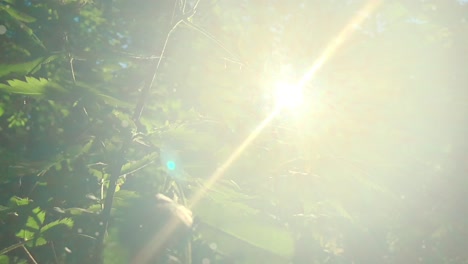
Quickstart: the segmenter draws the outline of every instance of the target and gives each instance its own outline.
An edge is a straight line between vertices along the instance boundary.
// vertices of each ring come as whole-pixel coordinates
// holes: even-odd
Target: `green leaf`
[[[43,238],[42,240],[38,240],[39,237],[36,236],[44,222],[45,218],[45,211],[41,210],[40,207],[37,207],[32,210],[32,215],[29,216],[26,223],[26,226],[21,230],[16,233],[16,236],[25,240],[30,240],[36,237],[35,241],[28,242],[28,243],[32,243],[31,246],[35,246],[44,244]]]
[[[105,89],[107,88],[103,87],[99,87],[97,89],[96,87],[83,82],[77,81],[76,83],[76,87],[80,89],[85,93],[92,96],[97,100],[101,100],[105,103],[112,106],[116,107],[129,108],[133,107],[133,105],[117,98],[109,94],[105,94],[101,92]]]
[[[18,231],[16,234],[17,237],[22,239],[25,240],[30,240],[34,238],[34,235],[35,233],[25,229],[21,229],[23,230]]]
[[[15,196],[14,196],[10,198],[9,202],[10,206],[21,206],[28,205],[30,201],[28,198],[22,198]]]
[[[36,237],[38,238],[31,241],[28,241],[26,244],[26,246],[30,247],[34,247],[41,246],[47,244],[47,240],[45,238],[41,237]]]
[[[24,23],[17,21],[17,24],[18,22],[20,28],[38,45],[44,49],[46,49],[44,45],[41,40],[37,37],[33,30],[24,24]]]
[[[28,217],[28,219],[26,225],[26,226],[31,228],[35,230],[38,230],[43,225],[45,218],[45,211],[42,210],[38,207],[37,207],[33,209],[33,215]]]
[[[202,200],[194,209],[195,214],[199,217],[204,224],[207,232],[211,234],[210,236],[216,239],[220,239],[224,241],[231,240],[230,244],[225,244],[225,251],[236,251],[236,246],[240,243],[245,245],[244,251],[254,250],[259,255],[265,256],[267,255],[274,259],[286,259],[292,256],[294,248],[294,241],[290,232],[269,220],[267,216],[261,214],[257,210],[246,205],[243,201],[246,197],[242,194],[226,187],[217,185],[214,189],[217,193],[214,193],[208,198]],[[212,232],[217,229],[219,232]],[[224,212],[221,214],[216,212]]]
[[[335,210],[338,214],[340,216],[352,222],[354,221],[354,218],[349,211],[345,209],[340,203],[331,201],[325,201],[324,203],[326,204]]]
[[[114,198],[114,206],[116,207],[129,205],[128,204],[129,201],[138,197],[140,196],[136,193],[137,192],[126,190],[122,190],[120,191],[115,193]]]
[[[92,146],[94,142],[94,137],[89,137],[91,138],[86,139],[87,141],[84,145],[82,144],[73,145],[68,148],[67,147],[66,153],[69,158],[76,158],[84,154],[88,153]]]
[[[84,208],[66,208],[68,209],[63,209],[64,212],[69,214],[71,215],[75,215],[90,214],[94,214],[95,212],[95,211],[83,209]]]
[[[0,84],[0,89],[10,93],[18,94],[31,95],[43,95],[45,91],[46,87],[49,82],[47,79],[41,78],[38,79],[33,77],[26,77],[25,81],[18,80],[16,79],[7,81],[9,85]]]
[[[35,216],[29,216],[25,229],[19,231],[16,236],[25,240],[29,240],[26,245],[30,247],[40,246],[46,244],[47,240],[41,235],[38,234],[42,233],[44,235],[55,227],[64,225],[69,228],[72,228],[74,223],[72,219],[68,218],[65,218],[51,222],[45,225],[41,228],[44,222],[45,216],[45,212],[38,208],[36,208],[32,211],[36,213]]]
[[[0,264],[7,264],[11,263],[9,261],[9,257],[5,255],[0,255]]]
[[[69,228],[72,228],[74,224],[74,221],[70,218],[62,218],[64,219],[57,220],[49,223],[43,226],[41,230],[41,233],[47,232],[49,230],[55,227],[60,225],[64,225]]]
[[[31,61],[14,64],[0,64],[0,78],[12,74],[25,75],[32,74],[39,70],[40,69],[42,64],[47,63],[58,57],[56,56],[50,56],[52,57],[47,57],[45,58],[41,57]]]
[[[0,212],[9,210],[11,208],[7,207],[0,205]]]
[[[129,108],[133,107],[133,105],[117,98],[113,97],[109,95],[103,94],[98,94],[98,96],[107,104],[116,107]]]
[[[104,173],[100,170],[95,169],[91,168],[87,171],[89,171],[89,173],[95,177],[100,180],[101,179],[104,177]]]
[[[31,23],[36,21],[37,20],[33,17],[19,11],[11,7],[11,5],[3,6],[5,5],[0,5],[0,10],[4,10],[7,13],[13,18],[19,21],[27,23]]]
[[[124,174],[132,173],[141,169],[154,162],[158,156],[158,152],[154,152],[145,156],[141,159],[137,161],[133,161],[125,164],[122,167],[121,173]]]

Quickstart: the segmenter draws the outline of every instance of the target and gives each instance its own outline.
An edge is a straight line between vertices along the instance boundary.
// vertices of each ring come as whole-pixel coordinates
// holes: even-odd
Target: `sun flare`
[[[303,102],[303,91],[302,86],[293,83],[281,81],[276,84],[275,99],[277,107],[283,109],[283,108],[290,109],[296,108],[300,106]]]

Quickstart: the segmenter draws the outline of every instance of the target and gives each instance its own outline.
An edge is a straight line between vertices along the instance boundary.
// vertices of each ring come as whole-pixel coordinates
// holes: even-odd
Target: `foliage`
[[[461,52],[467,45],[467,5],[453,1],[246,1],[168,1],[4,0],[0,2],[0,214],[0,263],[128,263],[166,227],[172,213],[181,215],[188,206],[195,215],[193,230],[174,230],[157,261],[168,263],[411,263],[468,263],[463,241],[467,228],[462,215],[467,181],[464,175],[466,112],[466,54]],[[304,89],[305,104],[296,110],[278,112],[260,132],[258,125],[275,110],[273,86],[284,77],[298,80],[323,59]],[[172,198],[171,207],[163,207],[155,197],[160,192]],[[247,137],[257,135],[236,159],[232,158]]]

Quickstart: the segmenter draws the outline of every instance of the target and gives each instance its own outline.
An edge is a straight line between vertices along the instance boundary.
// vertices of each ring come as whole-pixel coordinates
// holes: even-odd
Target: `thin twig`
[[[168,33],[166,38],[162,49],[153,75],[150,84],[144,88],[138,102],[133,118],[135,123],[138,125],[140,124],[140,120],[144,107],[146,99],[150,93],[151,89],[155,82],[159,68],[163,58],[166,51],[167,45],[171,36],[173,33],[182,22],[184,20],[179,20],[171,29]]]
[[[229,58],[229,61],[234,62],[242,66],[244,66],[244,65],[236,55],[227,48],[218,40],[212,35],[205,30],[198,26],[187,20],[182,21],[188,26],[194,29],[209,39],[214,42],[220,47],[233,58]]]
[[[6,254],[7,253],[18,248],[23,246],[24,244],[28,242],[28,240],[22,242],[20,242],[12,245],[8,247],[1,250],[0,251],[0,255]]]
[[[193,15],[196,11],[200,2],[200,0],[197,0],[197,1],[194,6],[192,10],[192,15],[190,16],[194,16]]]
[[[182,13],[185,14],[186,12],[186,6],[187,0],[181,0],[182,8]]]
[[[73,63],[74,59],[75,58],[70,55],[72,54],[69,54],[70,59],[69,64],[70,62],[70,66],[72,77],[74,84],[76,84],[76,80],[74,68]]]
[[[22,246],[22,247],[28,256],[30,260],[33,264],[38,264],[37,262],[26,247],[23,245]]]
[[[55,248],[54,243],[52,240],[50,243],[54,257],[54,259],[57,264],[59,263]]]
[[[111,211],[113,204],[113,199],[115,194],[117,183],[122,167],[124,163],[124,158],[123,158],[125,150],[128,148],[128,139],[122,146],[121,153],[118,154],[115,160],[114,164],[111,165],[109,181],[109,185],[105,199],[104,203],[104,207],[101,213],[101,220],[103,224],[103,227],[97,238],[98,242],[97,243],[97,250],[95,256],[96,260],[102,262],[101,257],[104,241],[105,235],[107,231],[110,217],[111,215]]]
[[[176,12],[176,8],[178,4],[178,1],[176,1],[175,0],[174,5],[171,18],[170,23],[172,26],[175,16]]]

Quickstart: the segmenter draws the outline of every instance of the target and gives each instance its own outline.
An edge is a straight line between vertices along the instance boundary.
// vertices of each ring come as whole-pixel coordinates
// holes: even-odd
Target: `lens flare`
[[[197,205],[204,196],[207,191],[212,188],[215,183],[222,177],[227,169],[234,163],[256,138],[260,135],[263,130],[278,114],[284,108],[294,107],[300,104],[302,100],[302,88],[314,77],[316,73],[330,57],[334,55],[337,51],[349,37],[352,33],[355,26],[361,23],[365,18],[364,14],[369,14],[377,7],[380,0],[370,0],[358,13],[342,30],[326,48],[312,66],[300,80],[297,85],[293,85],[286,83],[278,83],[277,87],[277,105],[271,114],[266,117],[232,153],[222,165],[214,172],[201,189],[195,192],[188,205],[190,209]],[[150,253],[160,251],[164,241],[168,240],[177,227],[176,221],[169,221],[166,227],[162,229],[160,233],[156,234],[153,239],[154,244],[152,243],[138,254],[137,260],[131,263],[146,263],[152,254]],[[169,164],[166,164],[169,169]]]
[[[276,92],[275,97],[276,103],[276,107],[282,109],[282,108],[291,109],[295,108],[299,106],[303,103],[303,99],[302,86],[287,82],[278,82],[276,85]]]
[[[345,26],[331,42],[327,46],[324,51],[320,54],[319,58],[315,61],[311,68],[306,72],[300,81],[299,86],[303,87],[306,84],[311,80],[312,80],[316,73],[330,57],[336,53],[336,52],[350,36],[354,31],[355,27],[363,22],[366,17],[375,10],[375,9],[382,0],[370,0],[357,14],[352,20],[348,22]]]
[[[248,147],[260,134],[267,125],[276,117],[280,110],[276,109],[255,128],[249,135],[233,152],[226,160],[214,173],[205,183],[203,188],[194,194],[194,196],[190,199],[189,208],[193,208],[203,197],[208,190],[212,188],[215,183],[220,179],[225,172],[241,155]]]
[[[168,169],[168,170],[172,171],[175,170],[176,166],[175,162],[171,160],[169,161],[167,161],[166,166]]]

